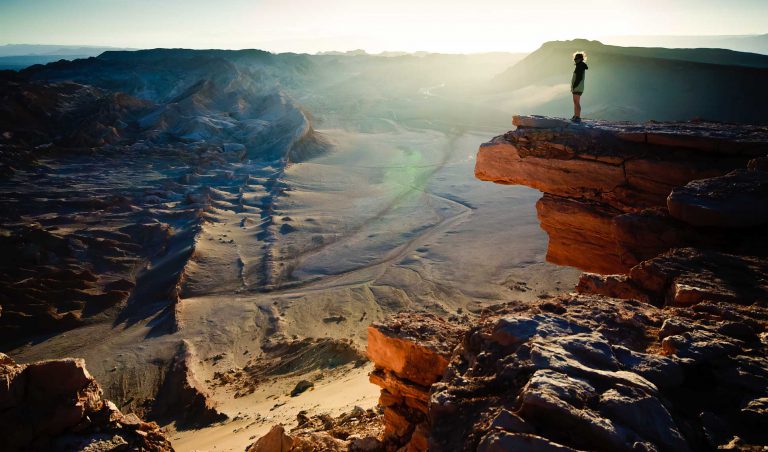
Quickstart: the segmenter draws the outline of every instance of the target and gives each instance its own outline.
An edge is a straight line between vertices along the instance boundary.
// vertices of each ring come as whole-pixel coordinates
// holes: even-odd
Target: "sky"
[[[384,51],[427,51],[449,53],[467,53],[491,51],[530,52],[546,41],[578,38],[597,39],[608,36],[633,35],[737,35],[768,33],[768,0],[428,0],[23,0],[0,0],[0,44],[37,44],[90,45],[141,48],[169,47],[238,49],[258,48],[276,52],[288,51],[314,53],[319,51],[363,49],[372,53]]]

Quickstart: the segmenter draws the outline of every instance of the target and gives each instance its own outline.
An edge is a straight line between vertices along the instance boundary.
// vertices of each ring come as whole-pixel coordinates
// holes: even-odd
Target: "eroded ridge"
[[[281,281],[280,269],[273,268],[270,250],[274,237],[271,219],[274,203],[284,189],[281,179],[286,165],[325,149],[303,109],[279,89],[246,70],[213,55],[201,56],[189,67],[176,53],[147,51],[38,66],[0,79],[0,130],[0,161],[2,208],[0,275],[2,315],[0,319],[0,340],[7,351],[27,340],[108,319],[131,325],[162,314],[163,320],[155,323],[155,333],[178,330],[175,306],[183,297],[207,291],[270,287]],[[241,224],[243,244],[225,235],[235,223]],[[200,276],[215,267],[223,269],[216,285]],[[215,241],[215,249],[200,247],[202,241]],[[222,256],[221,260],[205,260],[205,254]],[[161,66],[166,76],[155,75]]]

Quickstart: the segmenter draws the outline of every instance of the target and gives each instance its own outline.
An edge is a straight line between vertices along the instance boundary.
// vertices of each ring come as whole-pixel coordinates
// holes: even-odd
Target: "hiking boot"
[[[571,121],[575,123],[579,123],[581,122],[581,118],[575,116],[571,118]]]

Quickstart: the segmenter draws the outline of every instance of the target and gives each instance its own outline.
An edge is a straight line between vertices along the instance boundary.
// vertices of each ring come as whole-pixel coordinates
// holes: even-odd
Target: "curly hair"
[[[587,55],[585,51],[578,51],[573,53],[573,56],[574,60],[577,56],[581,56],[583,61],[586,61],[587,59]]]

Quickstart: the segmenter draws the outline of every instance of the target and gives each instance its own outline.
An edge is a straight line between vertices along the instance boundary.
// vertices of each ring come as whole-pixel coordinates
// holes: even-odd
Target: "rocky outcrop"
[[[765,203],[765,176],[756,169],[768,150],[768,132],[764,127],[705,123],[650,123],[640,124],[590,121],[577,125],[560,119],[531,116],[515,116],[513,122],[517,129],[483,144],[478,153],[475,174],[480,179],[505,184],[523,184],[545,192],[536,207],[542,227],[550,236],[548,259],[553,262],[601,273],[625,273],[636,264],[675,247],[706,245],[724,251],[741,251],[751,239],[760,235],[760,226],[766,225]],[[744,228],[737,237],[721,229],[734,226]],[[745,169],[751,160],[751,169]]]
[[[0,353],[0,435],[3,451],[32,450],[124,450],[172,451],[172,447],[157,424],[144,422],[134,414],[123,415],[113,403],[102,398],[102,390],[86,369],[84,361],[80,359],[53,360],[19,365],[5,355]]]
[[[628,275],[600,275],[586,272],[581,277],[576,290],[582,293],[592,293],[626,299],[634,299],[653,303],[657,305],[680,306],[688,306],[705,301],[718,301],[746,305],[758,304],[763,306],[768,299],[768,259],[764,258],[735,255],[689,248],[673,250],[639,264],[631,269]]]
[[[368,330],[368,356],[376,366],[370,377],[371,382],[382,388],[378,405],[383,409],[384,441],[393,447],[405,447],[409,451],[423,451],[427,449],[427,436],[431,429],[429,421],[429,387],[441,378],[454,348],[466,327],[460,324],[449,323],[431,314],[402,313],[392,317],[385,323],[373,323]]]
[[[741,306],[723,302],[703,302],[692,308],[659,308],[643,303],[598,295],[563,295],[547,302],[517,302],[491,307],[472,325],[454,325],[427,314],[402,314],[371,327],[372,335],[392,336],[394,340],[374,342],[378,356],[403,356],[402,350],[410,350],[409,356],[440,366],[446,354],[435,354],[435,338],[452,337],[458,340],[442,376],[428,387],[429,401],[426,412],[415,410],[396,411],[401,418],[386,417],[392,400],[410,393],[410,386],[403,390],[404,379],[396,375],[382,382],[374,373],[371,380],[384,387],[379,405],[385,409],[385,439],[393,440],[392,432],[414,430],[405,450],[502,450],[691,451],[730,447],[734,450],[756,450],[768,444],[768,418],[762,410],[768,379],[768,360],[764,343],[768,321],[768,309],[756,305]],[[377,372],[392,372],[377,361]]]
[[[682,187],[674,188],[666,200],[671,216],[692,225],[739,228],[764,225],[768,224],[768,171],[740,169],[719,177],[693,181]]]
[[[381,415],[373,410],[365,410],[356,406],[352,411],[340,415],[334,418],[326,414],[317,415],[310,417],[303,411],[297,415],[298,425],[288,433],[283,425],[274,425],[270,431],[245,450],[249,452],[306,452],[325,451],[368,452],[385,452],[384,444],[380,441],[381,431]]]

